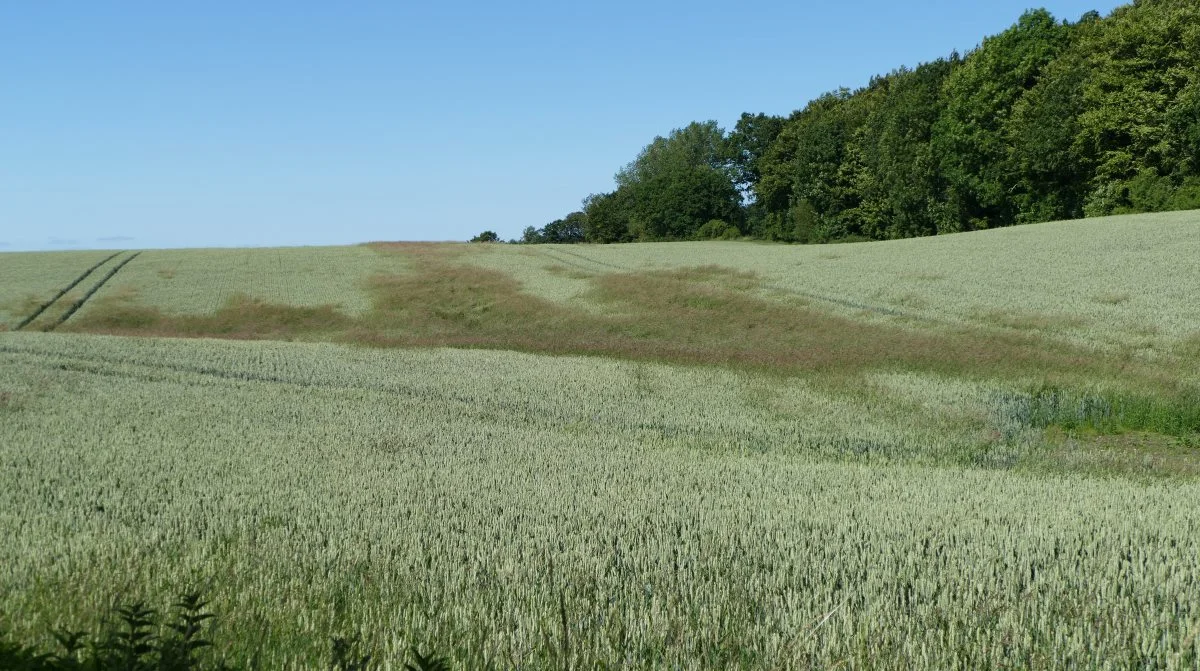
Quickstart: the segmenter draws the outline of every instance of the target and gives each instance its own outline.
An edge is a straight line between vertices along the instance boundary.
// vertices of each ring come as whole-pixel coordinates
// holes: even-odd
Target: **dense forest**
[[[1093,11],[1074,22],[1058,20],[1045,10],[1028,11],[1008,30],[984,40],[976,49],[872,78],[865,87],[828,92],[787,117],[744,113],[730,132],[713,121],[692,123],[655,139],[615,175],[616,190],[586,197],[582,209],[539,228],[528,227],[519,242],[608,242],[752,237],[769,240],[804,242],[903,238],[1098,215],[1200,208],[1200,3],[1195,0],[1136,0],[1104,17]]]

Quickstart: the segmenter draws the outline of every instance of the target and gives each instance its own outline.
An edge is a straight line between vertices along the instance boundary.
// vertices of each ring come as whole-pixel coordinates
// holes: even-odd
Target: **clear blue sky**
[[[380,2],[161,2],[39,0],[0,3],[0,250],[77,248],[336,244],[375,240],[462,240],[487,228],[507,239],[577,209],[584,195],[613,189],[612,175],[649,141],[693,120],[715,119],[730,128],[742,111],[787,114],[828,89],[863,86],[873,74],[964,50],[1012,24],[1031,3],[1022,0],[896,2],[889,0],[736,3],[621,0],[602,3]],[[1075,19],[1091,8],[1106,14],[1119,2],[1096,0],[1048,0],[1043,4],[1059,18]]]

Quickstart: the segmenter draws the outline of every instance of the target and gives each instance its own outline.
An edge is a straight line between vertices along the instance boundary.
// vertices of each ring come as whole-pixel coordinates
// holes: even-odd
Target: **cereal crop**
[[[211,599],[213,658],[242,668],[329,669],[331,638],[358,637],[382,668],[402,668],[411,648],[438,654],[456,669],[758,669],[1197,668],[1200,664],[1200,307],[1200,213],[1178,213],[1052,224],[914,240],[810,247],[731,242],[550,246],[382,243],[341,248],[169,250],[0,255],[7,325],[62,293],[35,325],[81,306],[51,334],[34,327],[0,334],[0,636],[48,648],[56,631],[97,628],[115,603],[144,602],[161,611],[187,589]]]
[[[179,583],[209,585],[226,658],[244,664],[257,650],[267,668],[310,668],[321,663],[329,635],[360,632],[386,658],[399,659],[411,644],[442,651],[460,668],[802,668],[1191,667],[1197,663],[1200,608],[1200,488],[1193,482],[1125,480],[905,463],[906,451],[972,448],[970,424],[945,421],[937,437],[905,415],[830,397],[798,381],[768,381],[738,373],[580,358],[456,350],[368,350],[321,344],[251,343],[9,334],[0,339],[0,383],[14,398],[0,413],[0,524],[9,540],[0,551],[0,626],[28,634],[96,619],[115,591],[164,602]],[[942,393],[987,397],[981,391],[945,388]]]
[[[71,251],[67,252],[29,252],[0,254],[0,329],[13,330],[50,303],[59,297],[88,271],[114,257],[111,251]]]

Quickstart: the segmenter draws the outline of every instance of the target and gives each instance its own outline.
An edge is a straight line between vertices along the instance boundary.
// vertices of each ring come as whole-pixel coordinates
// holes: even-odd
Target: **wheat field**
[[[185,585],[205,590],[217,615],[210,655],[249,668],[326,668],[330,637],[359,635],[386,668],[399,668],[409,647],[435,651],[458,669],[1195,668],[1200,664],[1200,378],[1200,212],[1052,224],[911,241],[806,247],[729,243],[549,247],[403,244],[268,250],[151,250],[107,261],[70,292],[96,291],[50,334],[31,327],[0,334],[0,613],[0,635],[52,644],[52,631],[89,627],[121,599],[138,598],[162,609]],[[9,330],[110,253],[0,254],[0,294]]]

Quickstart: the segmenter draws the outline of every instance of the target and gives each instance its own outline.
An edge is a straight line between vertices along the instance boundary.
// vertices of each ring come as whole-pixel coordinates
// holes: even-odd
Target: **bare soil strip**
[[[85,294],[68,309],[58,320],[44,329],[46,331],[52,331],[58,326],[65,322],[72,316],[96,293],[114,276],[127,264],[138,256],[141,252],[135,252],[125,258],[115,266],[103,277]]]
[[[56,302],[63,296],[84,280],[99,268],[123,252],[118,251],[100,261],[86,270],[74,280],[50,299],[42,304],[31,314],[19,323],[13,330],[18,331],[31,323],[39,317]]]

